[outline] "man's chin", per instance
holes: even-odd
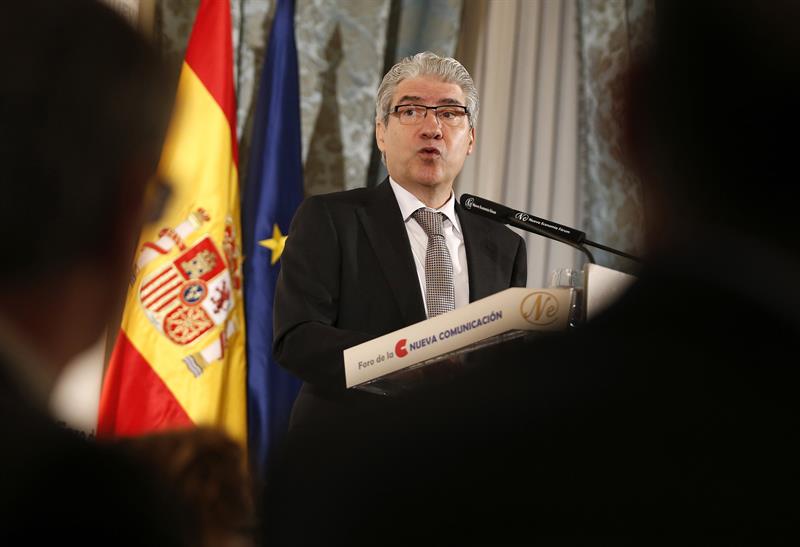
[[[429,187],[435,187],[446,183],[446,179],[443,172],[439,169],[432,169],[428,170],[424,169],[414,173],[413,178],[414,182],[419,185]]]

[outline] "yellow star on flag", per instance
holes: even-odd
[[[269,249],[272,251],[271,260],[271,264],[274,265],[280,258],[284,249],[286,240],[288,236],[282,234],[277,223],[274,223],[273,234],[272,239],[266,239],[259,242],[260,245]]]

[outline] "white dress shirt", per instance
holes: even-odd
[[[461,307],[469,303],[469,282],[463,233],[457,216],[455,212],[455,199],[453,191],[445,205],[438,209],[432,209],[428,207],[412,194],[397,183],[390,176],[389,181],[401,211],[410,242],[422,295],[427,311],[425,271],[425,260],[428,238],[422,227],[413,219],[412,214],[417,210],[422,208],[443,213],[443,231],[446,243],[453,265],[455,293],[455,308]]]

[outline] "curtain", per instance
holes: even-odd
[[[577,22],[576,3],[571,0],[538,0],[474,1],[466,0],[459,49],[479,88],[481,104],[476,137],[476,148],[457,181],[457,192],[471,193],[550,220],[580,229],[582,222],[581,191],[578,166],[578,77]],[[521,231],[526,240],[528,252],[528,287],[548,286],[551,272],[557,268],[580,265],[579,253],[564,244]]]

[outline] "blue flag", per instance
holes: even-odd
[[[264,471],[269,453],[286,432],[290,412],[301,382],[282,369],[272,358],[274,292],[280,266],[280,257],[290,222],[303,197],[298,65],[294,33],[294,0],[278,0],[259,89],[243,204],[243,221],[245,300],[247,335],[247,363],[248,431],[251,462],[257,472]]]

